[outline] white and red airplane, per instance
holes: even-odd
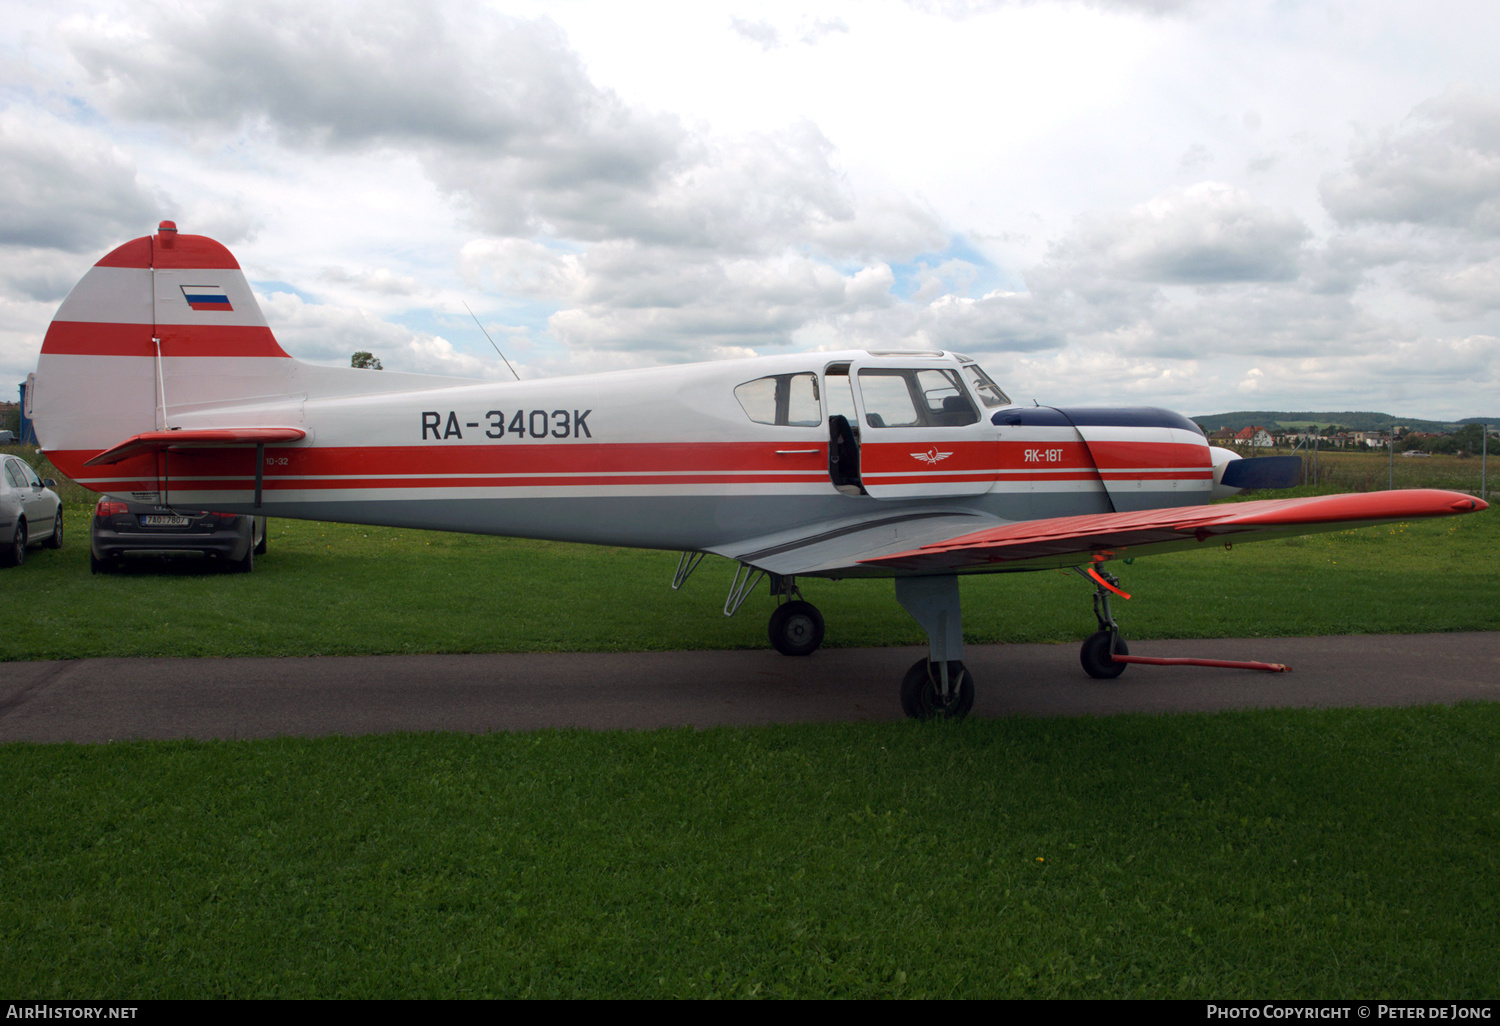
[[[48,330],[28,395],[38,437],[54,465],[85,487],[117,498],[271,516],[492,534],[681,551],[673,586],[679,588],[708,552],[739,563],[724,609],[731,615],[764,578],[779,601],[769,625],[772,644],[787,655],[810,654],[823,640],[823,618],[798,592],[797,577],[893,577],[897,599],[929,634],[929,655],[906,672],[901,702],[909,716],[963,716],[973,702],[973,676],[964,668],[958,574],[1074,567],[1092,580],[1099,630],[1083,646],[1083,667],[1097,678],[1118,676],[1127,651],[1107,604],[1115,582],[1099,565],[1113,558],[1485,509],[1484,501],[1452,491],[1414,490],[1208,505],[1247,487],[1286,486],[1300,472],[1295,458],[1246,460],[1210,446],[1194,422],[1167,410],[1022,406],[1013,403],[973,360],[952,352],[823,352],[502,383],[311,365],[289,357],[278,345],[235,258],[221,244],[163,222],[155,234],[128,242],[99,260],[67,296]]]

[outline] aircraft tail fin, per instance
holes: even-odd
[[[236,259],[223,245],[207,237],[179,234],[173,222],[163,221],[155,234],[127,242],[99,260],[64,299],[44,338],[31,399],[38,441],[62,472],[78,477],[85,462],[136,437],[180,427],[176,420],[193,421],[192,412],[254,397],[286,396],[292,389],[295,362],[277,342]],[[136,477],[148,477],[154,455],[149,446],[138,446],[139,455],[125,463]]]

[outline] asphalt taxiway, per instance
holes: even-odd
[[[804,659],[763,651],[189,659],[115,658],[0,663],[0,741],[105,741],[144,738],[250,738],[439,731],[488,732],[560,727],[611,729],[900,719],[896,685],[924,648],[823,649]],[[1131,642],[1132,654],[1282,662],[1294,669],[1286,674],[1180,666],[1131,666],[1118,681],[1094,681],[1080,670],[1077,645],[966,645],[965,660],[977,680],[974,716],[1045,716],[1290,707],[1392,706],[1500,700],[1500,632]]]

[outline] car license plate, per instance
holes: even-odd
[[[177,527],[186,526],[189,522],[189,518],[182,516],[160,515],[142,515],[140,519],[143,526],[170,527]]]

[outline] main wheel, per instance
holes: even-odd
[[[945,700],[941,693],[940,672],[937,664],[924,658],[915,663],[906,673],[901,685],[901,705],[907,717],[924,720],[934,718],[961,719],[971,710],[974,699],[974,678],[961,661],[949,661],[949,695]]]
[[[47,548],[56,549],[62,548],[64,533],[64,526],[63,515],[60,507],[55,518],[54,530],[52,535],[45,544]]]
[[[1115,679],[1123,673],[1128,664],[1114,661],[1111,657],[1113,640],[1113,652],[1120,655],[1129,655],[1128,648],[1123,638],[1114,639],[1111,631],[1102,630],[1093,634],[1083,643],[1080,653],[1080,659],[1083,669],[1092,677],[1098,679]]]
[[[818,610],[808,602],[798,600],[785,603],[777,607],[770,617],[768,632],[771,644],[780,653],[790,656],[807,656],[820,646],[824,636],[824,621]]]
[[[11,542],[0,552],[0,565],[11,567],[21,565],[25,562],[27,536],[24,522],[18,520]]]

